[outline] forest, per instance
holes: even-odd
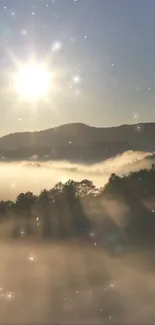
[[[34,238],[42,240],[68,240],[75,239],[96,245],[97,243],[112,249],[117,252],[124,252],[125,250],[134,246],[155,245],[155,171],[153,167],[149,170],[141,170],[125,176],[120,176],[112,174],[107,184],[102,188],[96,188],[94,184],[88,179],[78,182],[71,180],[65,183],[59,183],[49,190],[43,189],[38,197],[31,192],[24,193],[20,193],[15,201],[0,201],[0,237],[10,237],[15,239],[20,238]]]

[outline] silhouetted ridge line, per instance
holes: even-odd
[[[67,160],[76,162],[91,163],[100,162],[104,160],[130,150],[136,151],[153,152],[155,151],[155,145],[154,141],[155,135],[155,123],[142,123],[135,125],[124,125],[116,127],[108,127],[104,128],[98,127],[93,127],[80,123],[73,123],[64,125],[41,131],[31,132],[16,133],[4,136],[5,137],[0,138],[0,154],[1,160],[7,161],[16,160],[32,160],[34,155],[39,160]]]

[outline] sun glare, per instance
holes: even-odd
[[[15,76],[14,81],[15,90],[23,99],[33,101],[39,100],[46,97],[50,90],[51,86],[51,76],[50,74],[44,65],[38,64],[34,62],[29,63],[21,66]]]

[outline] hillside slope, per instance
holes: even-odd
[[[72,124],[68,124],[46,130],[35,132],[27,132],[10,134],[0,138],[0,155],[7,159],[27,159],[33,155],[37,155],[41,159],[68,159],[76,161],[78,160],[89,161],[99,161],[129,150],[148,151],[155,152],[155,123],[145,123],[137,125],[124,125],[116,127],[99,128],[90,126],[80,123],[74,123]]]

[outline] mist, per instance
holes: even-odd
[[[55,161],[41,162],[37,161],[37,157],[35,157],[35,161],[28,162],[28,161],[6,163],[4,162],[0,164],[1,183],[0,188],[0,194],[1,200],[7,200],[9,199],[14,200],[19,193],[22,192],[32,191],[35,194],[39,194],[42,189],[51,189],[56,183],[60,182],[64,183],[70,179],[72,179],[76,181],[80,181],[84,179],[92,180],[97,187],[101,187],[105,185],[109,178],[112,173],[115,173],[119,175],[127,174],[130,172],[139,170],[142,168],[150,168],[153,160],[145,158],[150,154],[146,153],[129,151],[124,153],[113,158],[108,159],[105,161],[98,164],[87,165],[77,164],[65,161]]]
[[[153,323],[155,316],[154,302],[155,294],[155,282],[154,278],[155,264],[154,251],[132,247],[127,252],[120,255],[114,255],[106,250],[102,244],[98,242],[95,234],[91,244],[75,239],[64,240],[51,242],[25,238],[12,239],[6,235],[8,231],[7,226],[12,228],[12,224],[7,221],[0,224],[0,324],[43,324],[47,323],[54,324],[94,324],[126,324]],[[69,179],[80,181],[87,178],[92,180],[97,187],[104,186],[112,173],[125,174],[144,168],[150,168],[153,161],[146,158],[150,153],[127,152],[121,155],[98,164],[88,165],[73,164],[69,162],[44,162],[35,161],[31,162],[1,163],[0,168],[1,178],[0,195],[1,199],[15,199],[20,192],[33,191],[36,195],[44,188],[49,189],[59,181],[65,182]],[[104,201],[101,206],[111,218],[123,219],[118,227],[122,227],[127,209],[118,202]],[[92,212],[86,206],[89,218]]]
[[[104,250],[97,246],[88,247],[84,244],[66,243],[49,244],[19,243],[1,244],[0,249],[1,260],[0,267],[0,323],[7,324],[41,324],[45,323],[56,324],[71,324],[75,323],[86,324],[105,324],[127,324],[152,323],[155,317],[154,302],[155,293],[154,266],[154,260],[153,253],[148,254],[148,252],[130,253],[128,255],[115,258],[105,253]]]

